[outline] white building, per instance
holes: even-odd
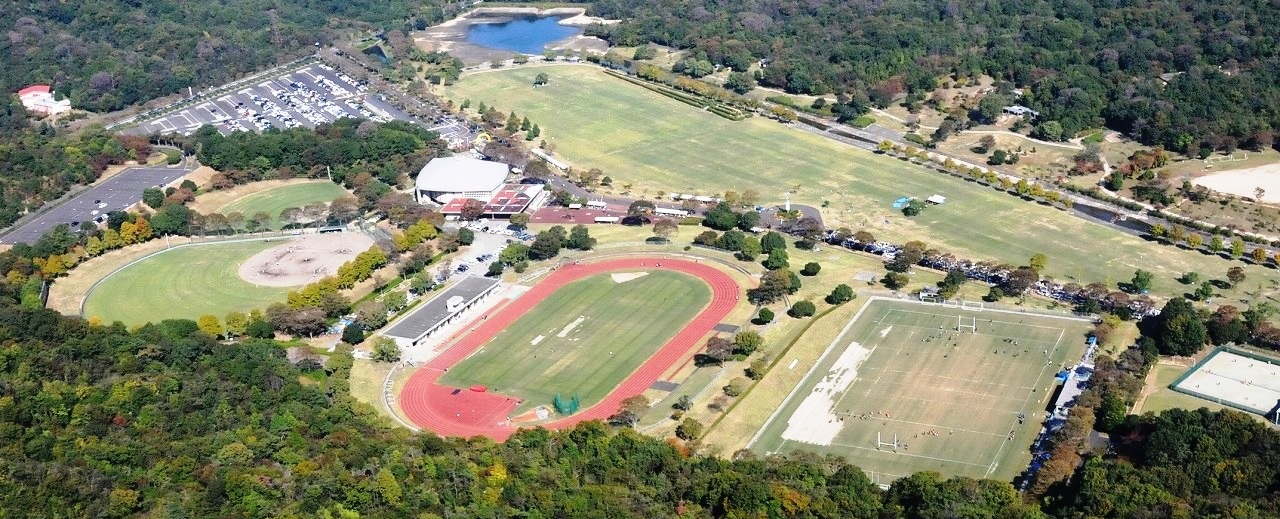
[[[70,111],[71,107],[70,101],[66,99],[60,101],[56,100],[49,85],[31,85],[18,91],[21,102],[28,112],[43,115],[54,115]]]
[[[502,163],[470,158],[462,156],[455,156],[431,159],[420,171],[415,182],[415,199],[421,203],[428,199],[437,203],[446,204],[454,198],[470,198],[484,201],[488,201],[502,190],[509,170],[508,165]]]

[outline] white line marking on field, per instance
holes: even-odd
[[[787,369],[792,370],[796,367],[798,363],[798,359],[793,359],[791,363],[789,365]]]
[[[536,346],[545,339],[545,336],[541,335],[537,335],[531,342],[532,346]]]
[[[997,467],[1000,456],[1004,449],[1010,442],[1010,435],[1005,438],[997,449],[988,468],[985,477],[989,477]],[[1049,358],[1053,357],[1060,345],[1065,332],[1065,328],[1060,328],[1058,337],[1050,351]],[[1043,379],[1045,369],[1049,368],[1051,364],[1045,364],[1041,369],[1035,380],[1039,381]],[[1023,409],[1031,399],[1037,392],[1027,393],[1022,405]],[[1015,432],[1017,425],[1016,417],[1011,424],[1010,430]]]
[[[562,338],[566,337],[572,330],[582,323],[586,319],[585,316],[580,316],[572,322],[565,326],[557,335],[557,337]]]
[[[898,456],[903,456],[926,459],[942,462],[981,467],[985,465],[975,463],[967,462],[937,457],[922,455],[906,453],[900,450],[891,454]],[[835,446],[886,453],[879,449],[868,447],[848,444],[836,443],[830,445]]]

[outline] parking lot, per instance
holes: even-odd
[[[284,129],[302,127],[310,128],[345,117],[358,118],[383,122],[393,120],[408,121],[435,132],[455,146],[470,144],[473,130],[468,123],[443,115],[427,121],[420,120],[392,104],[382,94],[369,91],[368,86],[326,63],[318,63],[289,72],[219,95],[141,123],[126,133],[151,134],[176,133],[190,135],[205,124],[212,125],[225,135],[235,131],[259,132],[272,128]]]
[[[381,121],[408,116],[384,103],[369,100],[365,85],[323,63],[312,65],[259,82],[139,124],[142,133],[173,133],[190,134],[203,125],[210,124],[226,135],[234,131],[261,131],[273,128],[313,127],[344,117],[362,118]]]
[[[100,218],[104,220],[107,212],[122,210],[140,201],[143,190],[149,187],[166,185],[180,178],[192,170],[185,164],[171,167],[141,167],[126,169],[66,202],[13,229],[0,238],[0,244],[33,243],[57,224],[69,224],[74,232],[84,222],[90,222]]]

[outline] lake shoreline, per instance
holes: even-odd
[[[472,25],[502,23],[521,17],[564,17],[558,21],[559,25],[583,27],[588,25],[620,23],[620,20],[607,20],[586,15],[586,9],[569,7],[542,9],[531,7],[480,7],[440,24],[415,33],[413,38],[417,46],[424,51],[446,52],[460,59],[469,66],[489,61],[507,59],[520,53],[515,51],[486,47],[468,41],[468,33]],[[607,42],[599,38],[577,34],[572,36],[549,42],[545,48],[564,52],[595,53],[603,54],[609,47]]]

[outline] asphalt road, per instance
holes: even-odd
[[[166,185],[182,177],[193,169],[194,164],[186,162],[172,167],[136,167],[125,170],[90,188],[64,203],[10,230],[0,237],[0,244],[33,243],[57,224],[70,224],[73,231],[82,223],[112,211],[124,209],[140,201],[143,190],[149,187]]]

